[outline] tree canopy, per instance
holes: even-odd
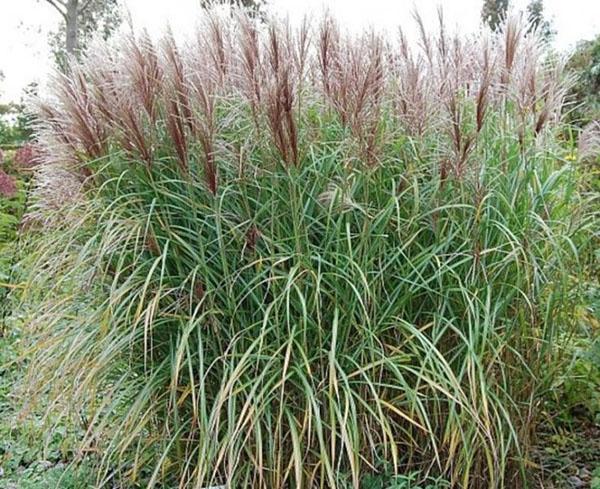
[[[259,14],[262,10],[265,5],[267,0],[220,0],[218,3],[241,6],[246,8],[255,14]],[[205,8],[215,4],[215,0],[200,0],[201,5]]]
[[[494,31],[496,31],[506,16],[509,4],[509,0],[484,0],[481,15],[483,22],[489,26]]]
[[[551,22],[545,18],[543,0],[531,0],[527,7],[527,17],[530,24],[531,28],[539,30],[545,39],[550,39],[554,36],[555,32],[552,27]]]
[[[77,56],[85,50],[93,36],[101,34],[106,40],[120,24],[122,19],[119,0],[44,0],[58,11],[63,20],[58,30],[50,35],[50,44],[59,66],[65,67],[69,56]]]

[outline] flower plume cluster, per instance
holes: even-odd
[[[39,102],[39,133],[47,149],[46,162],[71,171],[70,193],[76,196],[81,180],[87,176],[84,163],[103,157],[116,144],[123,152],[123,157],[150,167],[167,146],[176,157],[174,162],[184,174],[195,164],[203,171],[194,173],[209,192],[215,194],[219,188],[221,155],[240,150],[222,142],[230,121],[219,114],[219,107],[236,105],[237,110],[251,112],[255,135],[246,144],[267,137],[276,151],[274,158],[284,165],[299,166],[315,140],[308,111],[335,115],[346,129],[356,151],[353,159],[369,166],[377,165],[381,148],[399,130],[413,137],[437,137],[439,174],[462,177],[474,165],[472,155],[490,112],[511,106],[517,132],[521,141],[537,137],[560,115],[565,89],[560,63],[547,64],[543,41],[535,31],[529,31],[519,16],[511,16],[497,35],[485,32],[470,38],[448,34],[441,13],[438,34],[429,34],[417,15],[421,36],[418,43],[412,46],[403,34],[391,40],[371,31],[357,37],[343,32],[330,16],[317,23],[303,22],[298,28],[275,18],[266,23],[235,9],[228,18],[209,10],[193,41],[179,45],[170,33],[156,43],[146,34],[124,36],[115,47],[97,46],[85,61],[73,67],[70,76],[56,75],[52,98]],[[41,171],[43,187],[50,170]],[[167,128],[167,139],[159,132],[159,127]]]

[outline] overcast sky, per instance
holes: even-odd
[[[301,19],[304,14],[320,15],[325,7],[340,20],[348,29],[355,30],[370,26],[393,31],[399,24],[410,33],[414,26],[410,12],[416,7],[428,25],[434,24],[437,6],[441,5],[450,26],[463,32],[475,32],[479,25],[482,0],[268,0],[272,10],[279,15],[287,15],[293,21]],[[48,33],[57,26],[60,20],[59,15],[43,0],[0,0],[0,69],[5,75],[4,81],[0,83],[0,99],[4,101],[13,100],[18,101],[24,87],[34,81],[42,82],[53,62],[47,46]],[[569,50],[579,39],[589,39],[600,33],[600,0],[544,0],[547,17],[551,19],[557,32],[555,43],[556,49]],[[144,27],[154,34],[160,34],[168,21],[176,33],[183,35],[194,27],[200,0],[123,0],[130,13],[133,24],[136,29]],[[523,9],[529,0],[511,0],[511,5],[517,9]]]

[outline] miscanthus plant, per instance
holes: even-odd
[[[367,476],[421,472],[466,487],[515,487],[526,484],[531,433],[545,389],[551,385],[560,345],[572,328],[581,240],[587,224],[577,189],[577,172],[559,139],[564,83],[560,63],[550,61],[537,34],[512,17],[498,35],[482,33],[472,38],[448,35],[441,21],[438,35],[423,33],[418,44],[369,32],[356,37],[345,33],[330,18],[296,27],[274,20],[263,23],[237,10],[225,17],[214,11],[207,14],[192,41],[179,45],[170,34],[157,42],[144,35],[93,48],[87,60],[56,80],[50,98],[39,103],[38,132],[44,163],[38,167],[34,218],[45,226],[29,257],[31,276],[25,299],[36,312],[29,327],[33,349],[26,402],[49,398],[49,421],[65,416],[82,424],[81,454],[97,461],[98,486],[136,484],[146,487],[359,488]]]

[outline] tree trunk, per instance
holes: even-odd
[[[65,19],[66,23],[66,51],[69,57],[76,55],[78,50],[78,14],[79,0],[68,0]]]

